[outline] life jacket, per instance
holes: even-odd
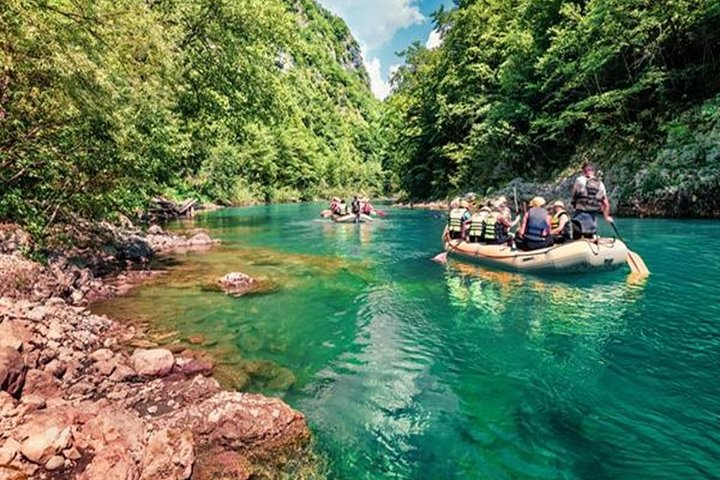
[[[373,209],[373,208],[372,204],[368,202],[364,202],[362,208],[362,213],[369,215],[372,213]]]
[[[549,226],[547,223],[547,211],[543,208],[532,208],[528,213],[528,219],[526,225],[525,233],[524,237],[528,240],[532,241],[541,242],[545,241],[547,237]]]
[[[451,210],[449,216],[448,229],[450,232],[454,232],[461,233],[463,229],[463,219],[466,212],[466,208],[456,208]]]
[[[484,221],[488,217],[489,213],[486,211],[482,211],[472,215],[469,230],[469,235],[473,237],[480,237],[482,236]]]
[[[332,202],[330,206],[330,211],[334,214],[340,214],[341,208],[340,209],[340,204],[337,202]]]
[[[586,212],[599,212],[602,210],[601,203],[603,199],[602,190],[602,183],[596,176],[591,178],[586,178],[585,186],[582,188],[576,191],[573,200],[573,205],[576,210]]]
[[[573,224],[570,222],[568,213],[564,209],[553,215],[551,221],[551,229],[553,230],[557,229],[560,225],[560,220],[563,215],[569,218],[562,231],[556,235],[569,239],[572,237],[572,233],[571,229]]]
[[[488,215],[483,222],[482,233],[481,237],[483,241],[492,241],[497,240],[504,236],[505,232],[505,228],[503,224],[499,221],[499,213],[495,212]]]
[[[352,205],[352,212],[353,214],[357,214],[361,213],[361,202],[358,200],[353,200]]]

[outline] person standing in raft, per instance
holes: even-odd
[[[572,225],[568,214],[562,201],[558,200],[552,204],[551,231],[554,244],[562,244],[572,240]]]
[[[553,239],[550,230],[551,219],[545,207],[546,203],[545,199],[541,197],[536,197],[531,200],[530,205],[531,208],[523,218],[523,222],[519,230],[519,238],[516,242],[518,248],[527,251],[535,250],[545,248],[553,245]]]
[[[582,175],[578,177],[573,187],[572,194],[572,203],[575,210],[572,219],[573,230],[575,239],[584,238],[595,238],[597,234],[598,230],[597,214],[602,212],[605,219],[608,223],[613,223],[614,221],[610,214],[610,204],[607,195],[605,186],[602,181],[595,176],[596,171],[594,166],[587,162],[583,167]]]
[[[456,240],[459,239],[464,239],[465,235],[466,229],[471,219],[471,215],[469,209],[468,210],[469,205],[467,201],[463,200],[458,202],[454,201],[451,205],[451,209],[449,216],[447,231],[450,239]]]

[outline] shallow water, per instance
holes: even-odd
[[[389,209],[389,217],[370,225],[337,225],[315,219],[322,205],[304,204],[225,210],[201,216],[188,226],[207,228],[225,244],[209,254],[189,254],[165,276],[125,297],[99,306],[100,311],[133,320],[149,320],[158,331],[170,332],[169,341],[201,333],[220,364],[218,375],[226,384],[279,396],[307,415],[320,449],[330,459],[330,478],[345,479],[679,479],[720,477],[720,258],[712,248],[720,237],[720,222],[619,219],[619,227],[630,244],[643,256],[654,275],[644,284],[628,282],[625,270],[588,277],[545,278],[495,272],[453,261],[445,268],[428,260],[439,252],[443,220],[434,212]],[[279,288],[272,293],[233,299],[209,288],[220,275],[237,270],[264,278]]]

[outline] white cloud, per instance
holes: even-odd
[[[417,0],[318,0],[321,4],[346,21],[359,41],[370,49],[375,49],[387,43],[393,38],[397,31],[426,21],[419,8]]]
[[[382,64],[379,58],[373,58],[369,60],[365,60],[365,66],[370,77],[371,88],[374,95],[381,100],[385,99],[390,94],[391,88],[389,82],[385,81],[382,74]]]
[[[442,42],[442,38],[440,32],[437,30],[433,29],[430,33],[426,43],[426,49],[433,49],[441,46]]]

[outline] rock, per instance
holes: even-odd
[[[0,480],[27,480],[28,478],[26,473],[14,467],[10,467],[0,466]]]
[[[36,369],[30,369],[27,373],[23,390],[23,395],[37,395],[47,399],[47,398],[61,397],[63,392],[61,382],[50,374],[42,370]]]
[[[16,408],[18,404],[16,400],[6,392],[0,391],[0,427],[2,424],[2,418],[9,418],[17,416],[19,413],[18,409]]]
[[[224,276],[218,281],[219,285],[226,293],[234,295],[241,295],[250,291],[256,286],[257,281],[253,278],[241,272],[233,272]]]
[[[258,395],[233,392],[220,392],[206,400],[160,417],[161,424],[168,429],[190,429],[197,439],[207,446],[220,445],[230,449],[252,449],[256,452],[267,452],[279,449],[295,447],[309,438],[309,431],[303,415],[291,408],[279,399],[272,399]]]
[[[175,360],[175,364],[174,371],[182,374],[187,377],[191,377],[199,374],[207,376],[211,375],[213,371],[213,361],[209,356],[200,354],[191,353],[192,356],[188,357],[177,357]]]
[[[70,448],[63,451],[63,456],[67,459],[75,461],[80,459],[82,455],[78,449],[74,447]]]
[[[20,450],[20,443],[11,437],[10,436],[0,448],[0,466],[10,465]]]
[[[61,360],[53,359],[45,366],[44,371],[49,374],[59,379],[63,377],[68,370],[67,363]]]
[[[194,235],[188,240],[188,244],[192,246],[196,246],[209,245],[213,244],[213,240],[208,234],[203,232],[199,232]]]
[[[184,480],[190,478],[194,460],[193,435],[188,430],[176,433],[164,429],[153,433],[149,438],[141,466],[141,480],[165,479],[170,480]]]
[[[195,334],[197,335],[192,335],[188,337],[188,342],[193,345],[201,345],[205,343],[206,339],[203,335],[199,334]]]
[[[62,456],[54,455],[45,463],[45,468],[49,471],[53,471],[59,469],[64,466],[65,460]]]
[[[11,348],[18,351],[22,351],[24,343],[29,343],[30,337],[29,332],[16,321],[6,320],[0,324],[0,348]]]
[[[26,380],[26,366],[22,357],[18,351],[12,348],[4,347],[0,349],[0,391],[8,392],[13,397],[18,398],[22,390]]]
[[[148,228],[147,233],[153,235],[159,235],[163,234],[163,229],[158,225],[152,225]]]
[[[150,350],[136,349],[130,360],[135,371],[140,375],[144,377],[160,377],[165,376],[171,372],[175,362],[173,354],[169,350],[163,349],[154,349]]]
[[[95,363],[94,367],[97,374],[103,377],[106,377],[111,375],[117,366],[117,362],[111,360],[106,361],[100,361]]]
[[[110,360],[115,354],[110,350],[106,348],[102,348],[95,351],[89,355],[90,359],[95,362],[106,361]]]
[[[43,464],[49,460],[52,456],[68,447],[72,438],[72,435],[69,427],[61,429],[56,425],[47,426],[47,423],[40,423],[31,427],[24,425],[29,432],[28,437],[21,443],[20,452],[29,460],[38,464]],[[40,428],[35,431],[31,428]]]
[[[129,366],[124,364],[118,364],[110,376],[110,380],[114,382],[126,382],[132,379],[137,375],[135,371]]]
[[[24,413],[28,414],[27,413],[39,410],[45,408],[47,404],[46,399],[38,395],[34,394],[24,394],[21,399],[21,403],[24,407]]]
[[[232,479],[235,480],[250,480],[252,472],[252,465],[245,457],[235,452],[219,450],[215,450],[204,454],[198,459],[194,473],[192,478],[199,480]]]
[[[78,480],[123,480],[140,478],[137,463],[141,461],[143,454],[145,434],[145,426],[136,412],[114,407],[103,408],[84,425],[83,432],[89,445],[93,447],[95,453],[85,470],[78,476]]]

